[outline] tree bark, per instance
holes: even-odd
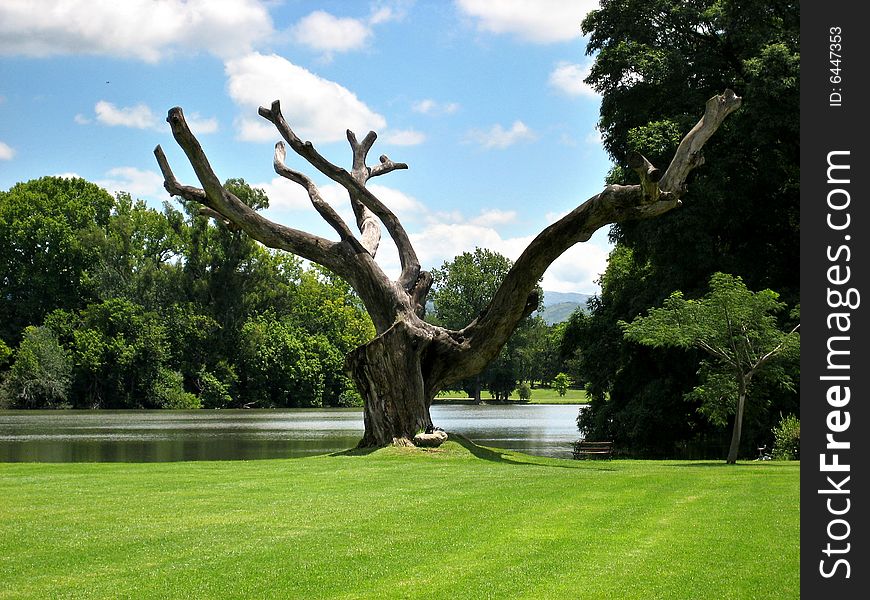
[[[739,450],[742,433],[742,424],[748,386],[746,381],[741,377],[739,383],[737,406],[729,451],[726,461],[727,464],[736,464]]]
[[[338,214],[323,200],[313,180],[285,166],[285,144],[277,144],[273,161],[276,172],[305,188],[314,207],[339,237],[337,242],[268,221],[223,188],[179,108],[170,109],[168,119],[174,137],[192,165],[202,189],[178,183],[160,146],[154,150],[169,193],[203,205],[220,223],[239,228],[267,246],[288,251],[326,267],[347,281],[362,299],[379,336],[347,355],[346,369],[365,401],[365,432],[361,446],[411,445],[415,434],[433,427],[429,409],[434,396],[447,384],[480,373],[505,344],[519,322],[539,305],[534,287],[550,264],[572,245],[587,240],[602,226],[625,220],[654,218],[678,206],[690,171],[703,163],[701,148],[728,115],[739,107],[741,100],[730,90],[708,100],[703,117],[682,141],[668,169],[663,174],[640,155],[630,160],[641,181],[640,185],[611,185],[539,234],[519,257],[483,313],[461,331],[447,330],[424,322],[425,302],[433,280],[431,274],[422,270],[410,238],[396,216],[365,185],[370,178],[408,167],[381,155],[378,165],[367,167],[365,159],[377,136],[372,131],[360,142],[350,130],[347,135],[352,151],[352,169],[348,171],[329,162],[309,143],[299,139],[282,117],[278,100],[258,113],[274,124],[290,148],[326,176],[346,188],[360,235],[358,239]],[[398,247],[402,273],[391,282],[374,260],[380,241],[380,220]]]
[[[432,399],[428,396],[423,375],[422,359],[428,340],[424,328],[398,320],[391,328],[367,344],[349,353],[346,359],[346,369],[364,399],[364,414],[365,434],[359,445],[364,447],[392,445],[411,446],[417,433],[430,431],[433,426],[429,411]]]

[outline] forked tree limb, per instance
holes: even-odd
[[[687,178],[693,169],[702,164],[701,149],[730,113],[740,106],[742,100],[729,89],[707,101],[704,114],[694,128],[683,138],[667,170],[659,179],[657,170],[642,156],[633,157],[631,166],[641,177],[641,185],[610,185],[555,223],[543,230],[529,245],[513,265],[485,311],[458,334],[463,343],[455,348],[455,359],[444,364],[444,371],[434,376],[450,382],[480,371],[499,351],[524,315],[524,310],[537,282],[552,262],[574,244],[588,240],[594,232],[606,225],[623,221],[653,218],[680,206],[680,197],[685,191]]]
[[[275,147],[273,163],[276,173],[283,177],[300,185],[305,189],[315,209],[321,216],[339,235],[344,242],[354,239],[354,235],[344,221],[333,208],[322,197],[316,185],[312,180],[302,173],[291,169],[285,165],[286,151],[283,142],[278,142]]]
[[[416,283],[420,273],[420,263],[406,231],[395,214],[373,194],[350,172],[330,162],[321,155],[310,142],[303,142],[288,125],[281,112],[280,102],[276,100],[270,108],[260,107],[258,112],[263,117],[273,123],[293,150],[326,176],[346,188],[355,200],[359,202],[374,213],[384,225],[397,247],[401,266],[401,274],[397,283],[406,291],[410,291]],[[369,134],[353,153],[363,158],[374,141],[373,134]],[[401,168],[401,163],[396,163],[392,169]],[[352,147],[355,142],[351,140]]]
[[[155,148],[154,153],[164,178],[164,187],[171,194],[202,205],[226,221],[235,224],[255,239],[270,247],[285,250],[327,267],[343,277],[350,277],[350,266],[346,257],[347,251],[339,246],[344,242],[335,242],[315,235],[278,224],[266,219],[224,188],[211,166],[198,141],[190,130],[181,109],[177,107],[170,110],[167,118],[176,141],[185,153],[203,187],[202,189],[180,184],[175,176],[160,145]]]

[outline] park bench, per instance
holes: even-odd
[[[607,459],[611,458],[612,448],[612,441],[590,441],[583,439],[574,442],[573,455],[574,459]]]

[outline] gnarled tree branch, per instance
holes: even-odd
[[[416,283],[420,273],[420,265],[416,253],[404,228],[393,212],[365,187],[365,182],[370,176],[364,165],[365,157],[375,140],[375,135],[371,132],[361,143],[357,143],[354,135],[348,135],[354,154],[355,171],[358,176],[332,163],[319,154],[311,143],[300,140],[285,121],[280,108],[280,102],[276,100],[270,108],[260,107],[258,113],[274,124],[282,136],[294,151],[329,178],[346,188],[352,196],[352,201],[358,202],[377,216],[384,225],[397,246],[402,271],[397,284],[408,293]],[[360,223],[361,214],[357,213],[358,224],[365,225],[365,219]],[[401,168],[400,163],[395,163],[390,170]]]
[[[324,266],[344,277],[350,277],[348,254],[352,254],[353,249],[343,242],[334,242],[309,233],[277,224],[263,217],[230,192],[226,191],[211,166],[198,141],[190,130],[181,109],[177,107],[170,110],[167,119],[170,124],[174,138],[185,153],[204,189],[180,184],[175,176],[161,147],[157,146],[154,152],[164,178],[164,187],[169,193],[203,205],[207,214],[237,226],[254,238],[270,247],[286,250]]]
[[[692,170],[703,162],[700,153],[704,144],[720,126],[726,117],[740,106],[741,99],[728,89],[722,94],[715,96],[706,103],[705,112],[698,123],[682,140],[669,167],[659,180],[658,171],[640,154],[631,158],[631,165],[641,178],[641,185],[610,185],[557,222],[544,229],[529,245],[516,261],[485,311],[460,333],[463,342],[454,349],[456,355],[453,361],[443,361],[445,370],[435,376],[450,381],[478,372],[495,356],[523,317],[534,287],[551,263],[575,243],[588,240],[595,231],[610,223],[655,217],[680,205],[679,197],[685,190],[686,179]]]

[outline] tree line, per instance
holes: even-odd
[[[18,184],[0,195],[0,404],[17,408],[207,408],[359,405],[360,398],[341,368],[346,353],[375,335],[370,319],[349,287],[339,279],[288,254],[267,250],[237,229],[214,223],[192,206],[183,203],[180,210],[167,203],[160,212],[123,192],[113,197],[100,187],[81,179],[47,177]],[[239,179],[225,184],[256,210],[268,207],[267,195]]]
[[[0,195],[0,329],[0,405],[13,408],[192,408],[358,406],[362,400],[343,370],[346,353],[374,337],[373,325],[357,297],[344,281],[287,253],[267,249],[236,228],[218,223],[187,202],[157,210],[123,192],[113,197],[97,185],[81,179],[47,177],[18,184]],[[549,326],[539,317],[528,317],[492,364],[481,375],[452,387],[479,399],[483,390],[500,400],[515,395],[519,382],[532,386],[549,384],[564,367],[559,358],[562,325]],[[483,248],[446,262],[436,272],[435,296],[429,319],[437,323],[467,322],[483,309],[512,263],[506,258]],[[238,179],[224,184],[256,211],[269,207],[266,194]]]
[[[774,290],[783,305],[794,309],[799,303],[799,2],[783,0],[698,0],[609,0],[588,15],[581,26],[595,61],[586,81],[602,95],[599,129],[614,165],[608,179],[614,183],[630,182],[636,177],[628,165],[631,152],[640,152],[655,164],[674,152],[681,133],[694,120],[694,108],[714,90],[730,85],[743,99],[743,104],[704,151],[705,166],[690,180],[680,208],[651,221],[625,221],[612,226],[610,236],[615,245],[600,281],[601,294],[592,300],[589,314],[575,313],[566,327],[565,344],[576,358],[574,376],[585,382],[591,406],[579,415],[579,427],[593,439],[609,439],[636,456],[683,456],[726,447],[738,405],[738,393],[722,394],[719,410],[704,403],[696,388],[712,389],[704,351],[691,346],[650,346],[625,336],[623,324],[662,306],[676,290],[690,300],[704,297],[716,272],[738,277],[749,290]],[[798,360],[793,356],[779,367],[752,380],[743,426],[742,456],[756,456],[755,448],[772,443],[771,430],[782,416],[799,415],[798,389],[800,378]],[[789,332],[796,324],[791,312],[783,309],[776,313],[780,330]]]

